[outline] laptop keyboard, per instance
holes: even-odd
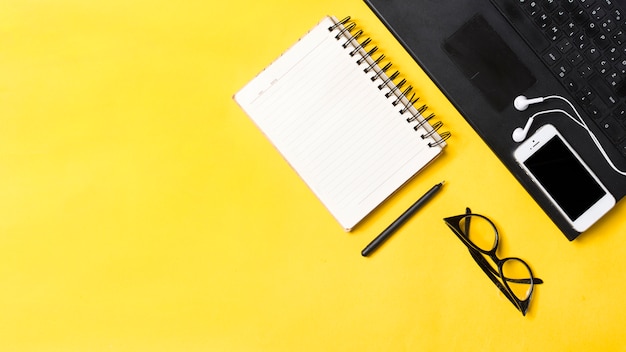
[[[492,0],[554,75],[579,103],[584,108],[586,113],[618,148],[626,158],[626,10],[614,0]]]

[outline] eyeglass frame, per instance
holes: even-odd
[[[444,222],[467,247],[471,255],[477,264],[512,304],[525,316],[528,310],[534,289],[534,284],[542,284],[543,280],[535,277],[529,265],[523,259],[516,257],[499,258],[496,253],[500,240],[499,231],[493,222],[487,217],[483,215],[471,212],[470,208],[466,208],[466,213],[464,214],[444,218]],[[469,224],[469,220],[465,224],[465,231],[461,230],[460,223],[463,218],[471,219],[471,217],[479,217],[485,220],[494,228],[495,240],[491,249],[487,250],[481,248],[469,239]],[[526,267],[530,275],[529,279],[515,279],[509,278],[503,275],[503,265],[510,260],[514,260],[519,262]],[[526,284],[530,285],[529,291],[526,298],[521,300],[515,295],[507,282]],[[485,258],[485,256],[489,257],[497,267],[497,271]]]

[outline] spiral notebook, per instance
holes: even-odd
[[[327,17],[234,95],[235,100],[311,189],[344,229],[350,230],[385,200],[442,152],[450,132],[438,132],[443,124],[433,120],[434,114],[426,115],[427,105],[419,104],[413,88],[397,72],[390,69],[392,65],[378,50],[349,17],[339,21],[334,17]]]

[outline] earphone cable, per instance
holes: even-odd
[[[626,177],[626,172],[623,171],[617,168],[604,149],[604,148],[591,129],[590,129],[576,109],[573,105],[568,99],[558,95],[552,95],[550,96],[544,97],[544,100],[549,99],[558,99],[563,101],[567,103],[577,116],[578,120],[565,111],[559,109],[551,110],[547,110],[543,113],[556,112],[562,112],[571,119],[584,129],[585,129],[596,146],[607,162],[611,167],[614,171]]]

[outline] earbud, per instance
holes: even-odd
[[[513,106],[519,111],[523,111],[527,109],[531,104],[540,103],[546,99],[543,97],[532,98],[530,99],[525,96],[521,95],[514,99]],[[522,142],[526,137],[534,119],[537,114],[536,114],[529,118],[526,124],[523,128],[519,127],[514,130],[512,134],[512,139],[516,142]]]
[[[527,109],[529,105],[535,104],[536,103],[540,103],[544,101],[543,97],[532,98],[530,99],[522,95],[520,95],[514,99],[514,107],[519,111],[523,111]]]
[[[512,134],[512,139],[516,142],[522,142],[526,137],[534,119],[532,116],[531,118],[529,118],[524,128],[519,127],[514,130]]]

